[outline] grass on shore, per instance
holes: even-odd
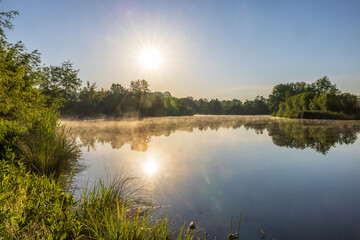
[[[167,216],[156,220],[151,217],[153,207],[150,203],[138,198],[136,189],[131,188],[131,178],[122,178],[118,177],[107,183],[99,179],[92,189],[85,187],[80,198],[76,199],[73,194],[64,191],[59,181],[54,178],[36,174],[27,171],[25,165],[17,166],[8,163],[2,160],[0,164],[0,239],[180,239],[193,239],[194,235],[186,231],[185,226],[173,234]]]

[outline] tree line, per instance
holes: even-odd
[[[266,99],[260,95],[253,100],[246,100],[244,103],[237,99],[221,101],[217,99],[213,99],[209,100],[205,98],[195,99],[193,97],[179,98],[172,96],[170,92],[152,92],[149,88],[149,83],[145,80],[141,80],[131,81],[129,87],[127,88],[118,83],[113,83],[108,90],[97,88],[96,83],[91,84],[87,81],[85,86],[81,88],[82,82],[77,76],[79,70],[73,70],[73,64],[68,61],[58,66],[43,67],[39,83],[39,90],[46,96],[50,104],[58,103],[62,104],[61,112],[63,116],[74,117],[112,117],[116,118],[127,117],[177,116],[186,116],[196,114],[233,115],[245,115],[268,114],[270,113],[267,106]]]
[[[63,116],[72,117],[111,117],[115,118],[132,117],[185,116],[196,114],[227,115],[265,115],[270,114],[281,117],[302,118],[321,118],[352,119],[359,118],[359,98],[355,95],[348,93],[342,93],[326,76],[311,83],[301,82],[281,84],[276,85],[267,99],[262,96],[258,96],[253,100],[242,101],[238,99],[229,100],[209,99],[204,98],[196,99],[192,97],[178,98],[172,96],[170,92],[154,92],[149,89],[149,83],[145,80],[131,81],[127,88],[118,83],[113,83],[108,90],[96,88],[96,83],[88,83],[82,88],[82,82],[77,75],[79,70],[73,70],[73,64],[68,61],[58,66],[43,67],[38,74],[39,78],[38,88],[50,104],[58,103],[62,104],[61,112]]]

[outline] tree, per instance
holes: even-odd
[[[115,95],[119,95],[124,93],[126,89],[120,84],[117,84],[113,83],[110,88],[110,90],[111,94]]]
[[[305,108],[313,110],[320,109],[328,109],[324,99],[329,97],[322,94],[333,94],[337,95],[341,92],[337,89],[336,84],[331,83],[328,77],[324,76],[313,83],[309,84],[302,82],[282,84],[276,85],[273,90],[268,99],[268,106],[269,110],[273,113],[279,113],[278,116],[284,114],[284,111],[289,113],[289,111],[293,113],[295,108],[300,107],[300,101],[302,105],[302,111]],[[298,98],[293,98],[288,101],[288,97],[289,98],[303,93],[307,93],[309,94],[302,95],[302,99]],[[281,102],[287,103],[287,110],[285,110],[284,104],[282,107],[280,113],[279,112]],[[320,101],[323,106],[324,107],[320,107],[318,103]],[[291,111],[288,108],[293,108]]]
[[[130,91],[134,94],[144,94],[150,92],[149,87],[149,85],[146,80],[138,80],[134,81],[131,81],[130,84]]]
[[[39,88],[45,95],[49,95],[53,98],[63,98],[67,100],[75,100],[76,98],[82,82],[78,76],[77,77],[79,70],[73,70],[73,64],[69,61],[65,61],[60,66],[56,66],[44,67],[42,76],[41,80],[39,84]]]
[[[316,94],[321,95],[324,93],[335,93],[337,94],[341,92],[337,89],[336,84],[332,84],[327,76],[325,76],[321,78],[312,83],[311,86],[313,90]]]
[[[9,29],[9,30],[13,29],[13,25],[11,21],[10,20],[14,18],[14,16],[18,15],[19,14],[18,11],[11,11],[7,12],[0,12],[0,36],[1,38],[5,38],[4,28],[5,29]]]
[[[210,100],[209,104],[209,108],[210,114],[221,115],[225,112],[224,111],[223,107],[221,103],[218,99],[213,99],[211,100]]]
[[[34,112],[34,110],[40,108],[43,102],[43,98],[34,86],[36,82],[38,74],[38,70],[40,65],[40,56],[38,52],[34,51],[30,53],[26,52],[25,46],[20,42],[13,44],[7,42],[6,37],[4,33],[4,29],[12,29],[13,25],[10,21],[14,16],[18,14],[15,10],[10,12],[1,12],[0,15],[0,115],[2,118],[10,120],[20,118],[26,121]]]
[[[286,97],[286,96],[294,94],[294,89],[292,84],[278,84],[273,88],[272,92],[269,96],[268,101],[267,100],[269,110],[273,113],[277,112],[279,108],[280,102],[281,102],[285,101]]]

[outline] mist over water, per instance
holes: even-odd
[[[241,212],[243,216],[239,239],[259,239],[258,229],[265,230],[266,238],[287,239],[360,239],[360,191],[358,187],[360,182],[360,147],[358,137],[360,130],[360,121],[293,120],[264,116],[195,116],[184,117],[149,118],[138,121],[114,121],[100,120],[78,121],[63,121],[73,132],[82,146],[83,154],[87,169],[76,178],[80,186],[88,178],[90,183],[97,178],[114,175],[121,171],[140,178],[146,189],[156,201],[180,223],[194,221],[212,236],[216,236],[220,239],[225,238],[230,232],[230,220],[232,215],[236,220]]]

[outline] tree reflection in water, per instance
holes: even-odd
[[[320,153],[325,154],[337,144],[352,144],[357,140],[357,135],[360,131],[360,121],[317,120],[284,119],[268,116],[203,116],[180,117],[150,118],[137,121],[117,121],[99,120],[77,121],[63,121],[73,132],[80,140],[83,146],[95,149],[96,143],[107,143],[111,144],[112,148],[120,148],[126,144],[130,144],[132,151],[146,152],[152,137],[161,136],[168,136],[177,131],[182,131],[191,132],[195,130],[205,131],[210,130],[218,130],[219,128],[236,129],[243,127],[248,130],[253,130],[258,134],[267,134],[271,137],[274,144],[281,147],[286,147],[300,149],[310,148],[315,150]]]

